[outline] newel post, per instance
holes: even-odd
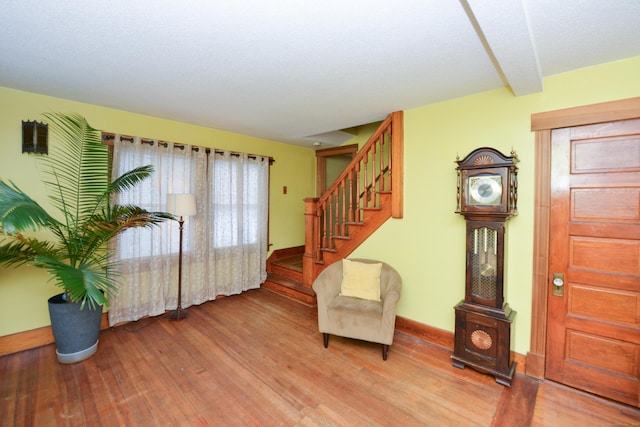
[[[319,246],[318,241],[318,218],[315,213],[317,206],[318,198],[304,198],[305,206],[305,252],[303,258],[303,285],[310,288],[315,280],[315,262],[317,253],[316,252]]]
[[[403,110],[392,113],[391,145],[392,173],[391,177],[392,183],[392,218],[403,218],[403,190],[404,186],[403,182],[404,174],[404,131]]]

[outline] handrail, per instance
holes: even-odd
[[[378,128],[356,155],[334,182],[318,200],[318,204],[325,202],[340,184],[349,174],[353,170],[354,165],[359,164],[368,153],[374,143],[383,135],[387,132],[391,133],[392,115],[389,115],[381,124]]]

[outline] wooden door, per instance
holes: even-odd
[[[553,130],[552,135],[550,243],[549,261],[546,378],[635,406],[639,406],[640,344],[640,119]],[[564,285],[558,288],[553,285],[554,274],[564,274]]]
[[[357,153],[358,149],[357,143],[343,146],[319,150],[316,151],[317,177],[317,197],[321,197],[345,168],[350,163]]]

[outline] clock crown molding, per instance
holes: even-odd
[[[456,158],[456,163],[458,164],[458,168],[469,169],[491,167],[509,167],[514,165],[519,162],[516,152],[513,149],[510,156],[507,156],[495,149],[490,147],[481,147],[468,154],[464,159]]]

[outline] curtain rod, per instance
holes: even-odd
[[[102,138],[107,144],[111,145],[114,143],[110,142],[115,139],[115,134],[108,132],[102,132]],[[192,146],[192,150],[197,152],[200,148],[204,148],[206,153],[210,153],[212,151],[217,154],[224,154],[224,150],[215,149],[204,147]],[[267,157],[271,166],[276,160],[269,156],[262,156],[254,154],[248,154],[248,158],[255,159],[259,157]],[[134,142],[135,138],[132,136],[124,135],[120,135],[120,140],[125,141]],[[140,138],[141,143],[153,145],[155,141],[151,139],[145,138]],[[185,145],[184,144],[174,143],[174,148],[184,149]],[[242,154],[238,152],[230,151],[230,155],[238,157]],[[167,147],[168,143],[165,141],[157,141],[158,144]]]

